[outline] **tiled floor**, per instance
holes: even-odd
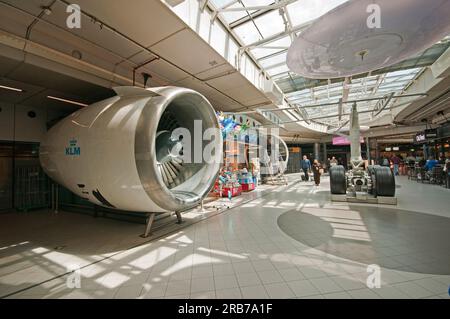
[[[137,237],[142,231],[142,225],[67,213],[56,216],[45,214],[28,216],[0,215],[6,222],[0,223],[0,295],[13,298],[270,298],[449,298],[448,290],[450,283],[450,190],[431,185],[421,185],[401,177],[398,180],[398,206],[393,208],[330,202],[329,185],[325,177],[320,188],[307,183],[292,183],[286,188],[272,188],[271,192],[244,202],[240,206],[198,222],[149,242]],[[376,264],[381,267],[381,288],[369,289],[366,284],[368,276],[367,265]],[[80,288],[69,288],[77,285],[77,272],[65,274],[81,265]],[[25,222],[28,232],[20,232]]]

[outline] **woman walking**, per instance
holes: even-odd
[[[315,159],[312,166],[313,173],[314,177],[315,185],[318,186],[320,185],[320,177],[323,169],[322,169],[321,165],[317,159]]]

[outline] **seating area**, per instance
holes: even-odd
[[[427,171],[424,167],[420,167],[420,166],[416,164],[414,165],[408,165],[408,179],[412,180],[416,180],[418,182],[431,184],[440,185],[447,188],[450,188],[449,182],[448,167],[446,171],[444,168],[444,165],[436,165],[431,171]]]

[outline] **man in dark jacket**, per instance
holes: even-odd
[[[305,175],[305,180],[308,181],[309,181],[309,175],[308,173],[311,169],[311,163],[307,157],[308,156],[304,155],[302,160],[301,161],[301,168],[303,171]]]

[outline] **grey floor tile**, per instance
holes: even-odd
[[[172,281],[168,282],[167,288],[166,291],[166,296],[187,295],[191,294],[190,293],[191,280],[182,280],[180,281]]]
[[[223,276],[216,276],[214,277],[214,281],[216,289],[217,290],[232,288],[236,288],[239,286],[235,275],[227,275]]]
[[[343,289],[336,284],[331,278],[327,277],[326,278],[322,278],[310,279],[310,282],[319,290],[321,294],[325,294],[330,293],[342,291]]]
[[[139,285],[127,286],[123,286],[119,288],[114,296],[115,299],[135,299],[139,297],[143,288],[143,284],[137,284]]]
[[[412,282],[407,282],[403,283],[395,284],[392,286],[398,289],[404,293],[415,299],[423,298],[432,296],[435,294],[430,291],[424,288],[419,285]]]
[[[288,285],[297,297],[302,297],[316,295],[320,294],[320,291],[307,280],[298,280],[300,281],[295,281],[288,283]]]
[[[242,297],[241,290],[238,288],[230,288],[228,289],[217,290],[216,293],[216,297],[219,299],[241,299]]]
[[[275,283],[282,282],[284,281],[282,277],[280,275],[277,270],[265,270],[267,271],[263,271],[257,272],[257,273],[262,283],[265,284]]]
[[[210,291],[206,291],[201,292],[193,293],[190,294],[190,299],[215,299],[216,297],[216,291],[214,290]]]
[[[296,268],[287,268],[285,269],[280,269],[278,270],[280,274],[286,282],[295,281],[303,279],[305,279],[305,278],[301,272]]]
[[[380,296],[373,291],[373,290],[368,288],[364,288],[364,289],[351,290],[347,291],[352,297],[354,299],[380,299]]]
[[[268,294],[271,299],[286,299],[295,297],[294,293],[292,291],[286,283],[274,283],[272,284],[268,284],[264,285],[265,288]]]
[[[191,296],[194,293],[209,291],[215,290],[214,279],[213,277],[201,277],[203,278],[198,278],[192,279],[190,288]]]
[[[265,286],[259,285],[258,286],[254,286],[242,287],[241,288],[242,295],[244,299],[265,299],[269,298],[264,287]]]
[[[448,292],[450,288],[450,281],[447,285],[440,282],[432,278],[423,278],[425,279],[421,279],[413,281],[411,282],[420,286],[437,295],[439,295]]]
[[[367,288],[366,283],[364,283],[360,280],[359,276],[352,277],[352,275],[348,275],[346,276],[342,276],[330,277],[335,283],[343,289],[346,290],[353,290]]]
[[[142,298],[147,299],[147,298],[151,299],[152,298],[161,297],[165,296],[165,294],[167,287],[167,282],[162,282],[164,283],[146,284],[142,285],[144,286],[139,297]]]
[[[326,277],[329,275],[323,271],[323,270],[315,268],[307,267],[307,266],[305,267],[298,267],[298,268],[306,279],[309,279]]]
[[[373,289],[374,292],[382,298],[385,299],[410,299],[410,296],[406,294],[400,290],[394,287],[390,286],[382,286],[382,287],[375,289]]]
[[[249,286],[253,286],[260,285],[261,283],[261,281],[259,277],[256,273],[248,273],[244,274],[237,274],[237,278],[239,286],[242,287]]]
[[[272,263],[268,260],[255,260],[257,261],[252,261],[253,266],[256,272],[268,270],[275,270],[275,269]]]
[[[349,293],[345,292],[341,291],[343,292],[337,292],[324,294],[323,297],[326,299],[352,299],[352,297]]]
[[[246,262],[233,263],[233,265],[232,265],[236,274],[254,273],[255,271],[255,270],[252,263],[249,261],[244,261]]]

